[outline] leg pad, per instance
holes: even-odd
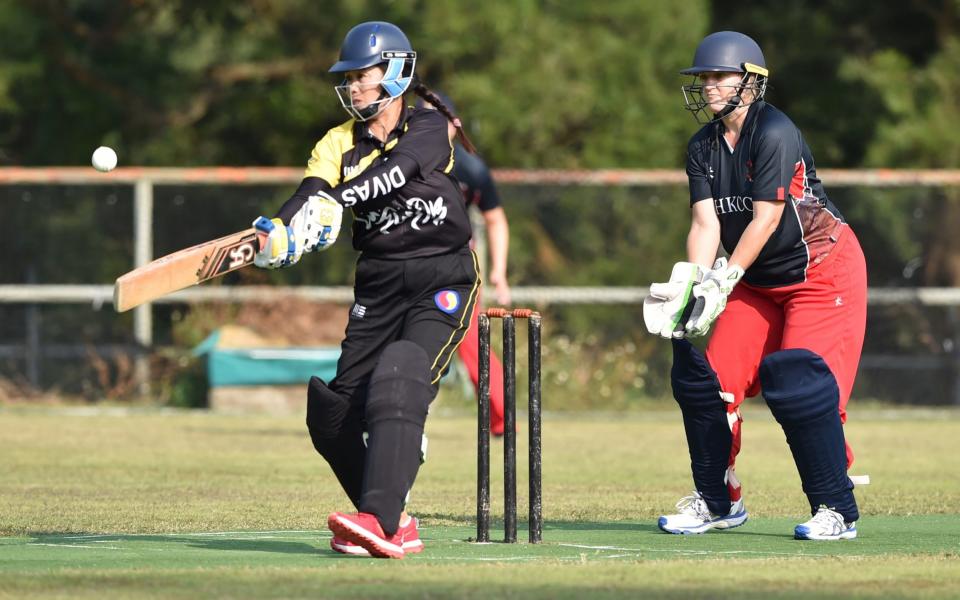
[[[391,535],[395,532],[409,491],[413,485],[421,462],[424,426],[428,410],[435,393],[434,388],[430,383],[430,364],[426,352],[417,344],[402,340],[391,344],[385,348],[371,377],[365,413],[369,434],[360,510],[377,516],[385,533]]]
[[[822,357],[806,349],[789,349],[770,354],[761,363],[759,373],[763,395],[774,416],[783,429],[799,472],[804,491],[814,513],[821,504],[842,514],[847,522],[855,522],[859,516],[853,492],[853,484],[847,476],[846,449],[843,429],[839,413],[839,390],[836,379]]]
[[[671,371],[671,381],[674,397],[681,408],[691,461],[694,483],[712,513],[716,515],[726,515],[730,509],[730,494],[725,480],[733,439],[727,417],[726,408],[717,376],[704,355],[687,340],[673,340],[673,365]]]
[[[353,504],[358,507],[362,489],[362,477],[366,456],[366,448],[363,438],[362,414],[353,408],[349,400],[333,391],[320,378],[312,377],[308,385],[306,423],[314,446],[318,453],[326,459]]]

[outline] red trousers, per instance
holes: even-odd
[[[503,370],[502,363],[491,347],[490,358],[490,414],[491,434],[502,435],[504,428]],[[477,388],[479,379],[479,329],[478,320],[481,302],[478,294],[478,298],[468,331],[457,351],[460,358],[464,364],[475,389]]]
[[[727,405],[728,420],[734,437],[726,478],[732,501],[740,500],[740,484],[734,473],[735,460],[741,446],[741,418],[739,408],[745,398],[760,393],[758,371],[761,360],[767,355],[780,350],[798,348],[808,349],[822,357],[836,378],[840,392],[839,409],[842,424],[846,422],[846,405],[851,393],[861,354],[866,326],[867,284],[865,260],[858,239],[847,225],[831,253],[819,264],[808,269],[806,282],[777,288],[758,288],[742,282],[731,293],[726,307],[719,317],[707,348],[708,361],[717,374]],[[847,467],[853,463],[853,452],[847,444]]]

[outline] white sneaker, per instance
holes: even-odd
[[[846,523],[842,515],[824,506],[820,506],[814,516],[808,522],[795,526],[795,540],[830,540],[853,539],[857,537],[856,522]]]
[[[683,498],[675,505],[680,512],[676,514],[661,516],[658,521],[658,527],[665,532],[675,534],[700,534],[712,529],[727,529],[737,527],[746,522],[748,516],[742,499],[731,504],[731,508],[728,514],[723,516],[716,516],[711,513],[699,492],[694,491],[692,495]]]

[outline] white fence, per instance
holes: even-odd
[[[348,304],[354,300],[352,288],[345,286],[269,286],[248,285],[244,286],[200,286],[173,293],[153,302],[157,304],[192,303],[274,302],[281,296],[320,302]],[[643,286],[526,286],[512,288],[512,298],[517,305],[527,304],[539,306],[555,304],[640,304],[648,293],[648,288]],[[0,303],[71,304],[89,304],[97,310],[113,303],[113,285],[0,284]],[[890,305],[911,303],[927,306],[960,306],[960,288],[946,287],[926,287],[922,288],[869,288],[867,301],[872,305]]]
[[[153,260],[153,192],[156,185],[290,185],[292,191],[304,173],[300,168],[119,168],[105,174],[85,167],[59,167],[55,168],[0,168],[0,185],[87,185],[126,184],[134,187],[134,254],[131,269]],[[686,185],[686,174],[680,170],[595,170],[591,171],[549,170],[494,170],[494,178],[499,184],[527,185],[647,186],[660,185]],[[344,303],[353,301],[350,287],[325,287],[201,286],[173,294],[156,302],[241,302],[258,301],[284,294],[311,300]],[[821,169],[820,174],[831,187],[859,186],[863,187],[960,186],[960,170],[841,170]],[[647,292],[647,287],[538,287],[515,287],[512,291],[515,304],[630,304],[642,302]],[[0,285],[0,303],[54,304],[59,303],[89,304],[96,308],[112,304],[112,285],[19,285]],[[870,288],[869,303],[873,305],[914,303],[926,306],[960,306],[960,288]],[[153,328],[150,304],[134,309],[134,336],[139,347],[150,347],[153,342]],[[877,364],[902,365],[902,360],[895,357],[872,357]],[[942,360],[910,360],[915,367],[924,368],[940,365]],[[147,378],[145,361],[137,366],[145,382]],[[960,347],[958,343],[953,359],[960,367]],[[0,355],[15,352],[12,348],[0,347]],[[960,405],[959,383],[953,396]]]

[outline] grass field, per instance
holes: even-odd
[[[874,484],[857,489],[862,515],[859,540],[833,543],[794,542],[792,527],[807,511],[790,455],[779,428],[764,410],[746,413],[744,449],[738,464],[751,521],[737,530],[691,537],[669,536],[655,529],[656,517],[690,489],[688,458],[677,411],[667,410],[637,415],[546,415],[544,423],[544,545],[473,544],[476,478],[475,421],[467,415],[444,414],[441,405],[428,423],[430,453],[413,494],[410,510],[421,518],[426,551],[399,562],[342,557],[329,550],[329,532],[322,527],[328,512],[349,507],[324,462],[314,454],[300,417],[228,416],[191,412],[61,409],[0,409],[0,537],[0,597],[394,597],[641,597],[687,598],[956,597],[960,584],[960,477],[956,474],[960,413],[952,411],[853,410],[847,436],[859,455],[854,473],[870,473]],[[501,471],[493,471],[495,518],[500,511]],[[520,515],[524,515],[525,470],[520,462]],[[492,465],[502,465],[499,443],[494,444]],[[522,427],[519,454],[525,457]]]

